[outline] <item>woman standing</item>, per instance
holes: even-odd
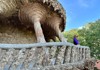
[[[79,43],[78,39],[76,38],[79,36],[75,35],[74,36],[73,41],[74,45],[78,45]]]

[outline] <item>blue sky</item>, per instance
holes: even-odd
[[[65,31],[72,30],[70,29],[78,28],[90,22],[96,21],[96,20],[100,19],[100,0],[58,0],[63,6],[65,8],[67,17],[66,22],[67,20],[66,27]]]

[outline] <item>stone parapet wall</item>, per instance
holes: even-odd
[[[64,69],[62,68],[65,68],[65,69],[66,70],[68,69],[66,69],[68,66],[69,68],[72,67],[73,69],[73,66],[77,68],[78,67],[82,67],[79,65],[83,65],[84,68],[85,64],[83,64],[88,62],[84,62],[88,59],[92,59],[90,57],[90,51],[88,47],[80,46],[76,46],[70,43],[62,43],[58,42],[60,43],[50,43],[40,44],[42,43],[38,44],[39,43],[35,44],[31,44],[31,47],[28,49],[24,48],[22,49],[18,48],[20,49],[16,48],[18,49],[7,49],[4,48],[3,50],[3,45],[4,47],[7,47],[8,46],[8,48],[9,48],[9,46],[9,45],[4,44],[4,46],[3,44],[1,45],[0,46],[2,49],[0,49],[0,68],[3,70],[3,69],[6,70],[4,69],[10,70],[8,69],[12,70],[16,70],[15,69],[19,70],[23,69],[24,70],[29,70],[33,69],[34,70],[38,70],[37,67],[40,67],[40,70],[57,70],[56,68],[58,68],[58,70],[64,70]],[[43,45],[44,46],[46,46],[47,45],[52,45],[52,47],[48,46],[49,47],[44,47],[47,50],[43,50]],[[60,45],[58,44],[63,44],[64,46],[56,46],[56,45]],[[12,47],[17,45],[16,43],[16,45],[12,44]],[[40,47],[35,47],[35,45],[39,46]],[[66,47],[67,48],[63,49],[64,47],[66,45]],[[41,68],[42,66],[42,69]],[[35,68],[37,69],[34,69]]]

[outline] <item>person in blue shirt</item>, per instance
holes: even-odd
[[[78,45],[79,43],[78,39],[76,38],[79,36],[75,35],[74,36],[73,41],[74,45]]]

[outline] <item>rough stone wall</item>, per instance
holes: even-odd
[[[18,12],[18,11],[21,6],[22,4],[23,6],[22,2],[25,1],[35,2],[39,2],[43,4],[41,5],[46,5],[47,8],[51,8],[51,11],[55,12],[60,15],[61,18],[62,16],[63,21],[61,25],[60,25],[62,28],[62,32],[64,30],[66,21],[66,14],[64,9],[60,3],[56,0],[0,0],[0,18],[3,17],[9,17],[13,15],[14,13]],[[18,15],[17,14],[17,16],[18,16]]]
[[[26,49],[28,50],[24,49],[20,49],[22,50],[16,49],[5,49],[7,50],[3,49],[0,49],[0,54],[1,52],[0,57],[0,70],[94,70],[94,59],[88,58],[90,59],[74,62],[73,62],[69,63],[71,62],[63,64],[55,65],[41,66],[37,64],[42,61],[40,60],[42,59],[38,59],[42,56],[43,58],[43,56],[39,54],[37,56],[37,53],[35,53],[35,48],[31,48],[33,49]]]
[[[11,22],[7,20],[8,21],[4,20],[6,22],[1,23],[3,22],[0,22],[0,43],[15,43],[16,44],[21,43],[25,44],[23,43],[35,43],[36,42],[36,38],[34,32],[33,31],[35,30],[31,31],[33,30],[29,30],[23,26],[16,24],[14,20],[14,23],[13,21]]]

